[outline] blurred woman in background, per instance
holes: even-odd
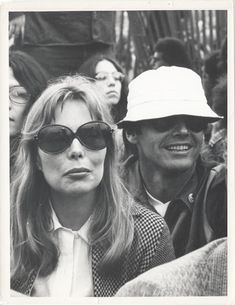
[[[30,56],[21,51],[10,51],[9,58],[9,121],[11,153],[11,159],[14,159],[14,155],[17,149],[20,135],[24,120],[30,108],[42,91],[46,88],[48,79],[49,77],[46,71]]]
[[[114,57],[107,55],[102,54],[98,54],[91,57],[79,68],[79,73],[96,79],[98,87],[104,92],[107,99],[107,105],[110,107],[112,116],[115,123],[122,119],[125,115],[127,110],[126,108],[127,102],[127,79],[124,74],[123,70]]]

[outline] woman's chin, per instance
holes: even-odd
[[[114,97],[113,98],[111,97],[108,98],[110,108],[111,107],[117,105],[119,101],[119,99]]]
[[[17,129],[11,128],[10,129],[10,133],[9,131],[10,137],[11,138],[13,138],[19,134],[19,131]]]

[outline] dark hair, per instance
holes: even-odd
[[[155,46],[154,51],[157,52],[161,52],[162,54],[162,59],[165,61],[165,65],[170,66],[178,66],[192,69],[192,65],[191,60],[187,52],[185,43],[184,42],[176,38],[170,37],[166,37],[158,40]]]
[[[218,65],[220,57],[220,52],[218,49],[207,56],[204,61],[204,70],[207,74],[211,82],[212,81],[214,83],[220,74],[220,72],[218,68]]]
[[[47,86],[47,82],[49,79],[49,75],[34,58],[27,54],[22,51],[16,50],[18,51],[10,51],[9,56],[9,66],[12,68],[14,76],[21,86],[23,86],[30,95],[30,99],[28,104],[28,108],[26,109],[26,113],[41,93]]]
[[[9,65],[12,70],[14,76],[21,86],[25,88],[27,92],[30,96],[30,98],[24,113],[25,117],[27,115],[31,107],[44,89],[47,87],[47,82],[49,78],[49,74],[44,70],[36,60],[29,55],[21,51],[17,50],[11,50],[9,53]],[[15,159],[16,158],[19,141],[19,134],[15,135],[16,136],[11,136],[10,141],[10,153],[11,171],[13,170]]]
[[[223,116],[225,118],[223,119],[225,124],[227,123],[227,75],[225,75],[220,78],[219,78],[218,82],[215,86],[212,91],[212,109],[219,115]]]
[[[144,121],[138,121],[134,122],[126,122],[123,126],[122,135],[125,148],[125,158],[132,154],[136,156],[138,155],[137,145],[130,143],[128,139],[127,138],[126,134],[135,134],[133,133],[140,134],[141,132],[141,123]]]
[[[92,56],[79,67],[78,72],[83,75],[86,76],[90,77],[95,78],[96,68],[97,65],[100,61],[105,60],[109,61],[114,65],[117,70],[118,71],[124,73],[123,69],[122,68],[117,61],[112,55],[106,54],[97,54],[93,56]],[[112,113],[113,119],[115,123],[121,120],[125,117],[127,110],[127,102],[128,82],[126,77],[125,77],[122,83],[120,100],[119,103],[112,108]]]
[[[221,74],[227,73],[227,37],[226,37],[223,42],[220,50],[219,59],[218,68]]]
[[[212,91],[215,86],[218,82],[220,77],[222,77],[224,73],[225,74],[226,74],[227,68],[227,60],[222,55],[223,53],[227,54],[227,52],[226,47],[225,49],[226,44],[225,40],[221,50],[216,50],[211,53],[205,58],[204,63],[204,68],[203,85],[208,102],[208,103],[212,108],[213,99],[212,95]]]

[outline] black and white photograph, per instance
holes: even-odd
[[[112,1],[94,5],[61,2],[57,7],[56,2],[47,5],[19,2],[1,6],[3,32],[1,62],[5,74],[1,87],[5,97],[1,104],[1,171],[0,200],[6,204],[0,208],[2,249],[0,255],[2,269],[0,299],[10,304],[62,304],[190,304],[207,304],[230,305],[234,300],[232,286],[234,266],[232,255],[234,248],[234,99],[234,36],[233,1],[198,1],[174,1],[139,1],[135,4]]]

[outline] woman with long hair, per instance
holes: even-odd
[[[79,296],[112,296],[123,284],[152,267],[172,260],[174,256],[168,228],[161,217],[136,204],[122,183],[118,175],[115,154],[115,142],[112,133],[111,117],[95,82],[79,75],[61,78],[50,84],[31,108],[24,125],[11,186],[11,289],[30,296],[74,297]]]
[[[13,161],[17,152],[18,144],[24,120],[29,110],[35,101],[42,91],[46,88],[49,77],[48,73],[29,55],[21,51],[10,51],[9,56],[9,123],[10,135],[11,157],[11,164],[13,167]]]
[[[128,82],[126,77],[122,68],[118,62],[113,56],[106,54],[96,54],[88,59],[88,60],[81,65],[78,72],[86,76],[96,79],[98,87],[103,91],[106,97],[106,105],[110,108],[113,119],[115,123],[123,119],[126,114],[127,108],[127,100]]]

